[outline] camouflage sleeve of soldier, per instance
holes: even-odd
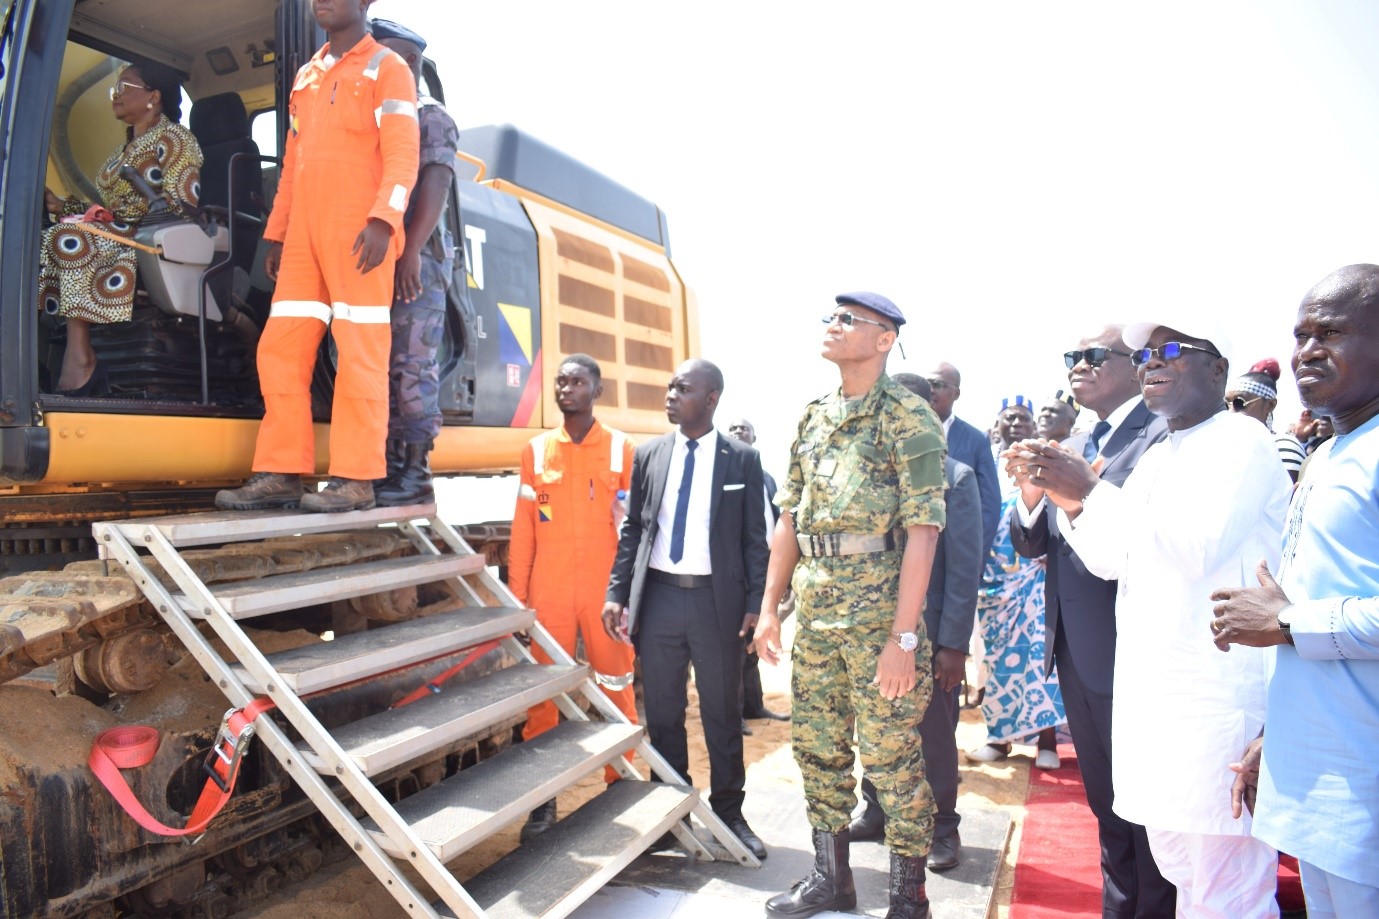
[[[525,605],[529,593],[528,588],[535,555],[536,499],[534,464],[534,453],[535,441],[529,441],[523,448],[520,467],[520,483],[510,533],[508,569],[508,584],[515,597]]]
[[[788,470],[774,497],[774,504],[784,512],[789,512],[798,506],[803,492],[804,483],[799,450],[813,408],[812,404],[805,412],[798,425],[796,437],[792,443]]]
[[[941,425],[928,405],[920,405],[916,411],[902,411],[895,413],[887,447],[891,452],[899,483],[898,523],[904,527],[933,525],[942,528],[946,520],[944,463],[946,448]]]
[[[426,104],[421,108],[419,118],[420,142],[420,166],[423,171],[427,165],[441,165],[454,173],[456,166],[456,156],[458,151],[459,135],[456,123],[444,108],[437,104]]]

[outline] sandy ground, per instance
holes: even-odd
[[[235,919],[387,919],[406,915],[360,863],[349,860],[327,867],[300,886],[278,893],[261,907],[237,914]],[[1007,919],[1011,897],[1014,861],[1020,842],[1026,795],[1034,749],[1017,745],[1009,759],[993,764],[962,764],[959,809],[1000,808],[1010,813],[1014,827],[998,883],[992,919]],[[752,721],[753,735],[743,738],[750,785],[771,780],[770,768],[793,768],[785,758],[768,755],[790,743],[789,722]],[[520,820],[456,859],[449,867],[461,880],[474,875],[516,846]],[[697,787],[708,788],[707,755],[697,717],[697,699],[691,686],[689,729],[692,780]],[[768,708],[781,711],[789,710],[789,663],[776,668],[761,666]],[[560,813],[568,813],[603,789],[601,774],[595,773],[562,794],[559,799]],[[985,741],[985,729],[978,710],[964,709],[958,731],[959,750],[975,749]],[[637,767],[646,773],[645,765],[638,760]]]

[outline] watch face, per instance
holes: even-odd
[[[916,634],[912,632],[908,632],[899,634],[898,639],[899,645],[903,651],[912,651],[916,649],[918,645],[918,639]]]

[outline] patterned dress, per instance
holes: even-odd
[[[45,231],[40,256],[39,305],[46,313],[104,324],[130,319],[135,291],[136,249],[114,240],[83,231],[70,223],[59,223]],[[184,204],[196,205],[200,190],[199,172],[203,159],[197,140],[187,129],[162,116],[150,129],[112,154],[95,178],[105,207],[116,218],[110,222],[93,222],[87,225],[130,239],[150,208],[142,195],[120,173],[125,166],[132,166],[156,193],[166,198],[175,211],[182,212]],[[81,215],[89,205],[75,198],[66,199],[62,216]]]
[[[1008,491],[1003,502],[998,530],[983,573],[977,615],[985,650],[984,663],[987,676],[982,706],[990,743],[1031,742],[1041,730],[1067,724],[1056,676],[1044,677],[1045,605],[1045,560],[1020,558],[1012,546],[1009,521],[1014,501],[1020,500],[1018,490]]]

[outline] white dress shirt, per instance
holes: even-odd
[[[1213,591],[1219,588],[1258,586],[1254,567],[1265,558],[1276,571],[1280,540],[1291,487],[1266,428],[1246,416],[1221,411],[1194,427],[1175,432],[1146,451],[1121,489],[1103,480],[1092,490],[1075,522],[1059,511],[1060,523],[1070,545],[1092,574],[1119,581],[1112,735],[1116,814],[1155,830],[1216,835],[1250,835],[1249,813],[1235,820],[1230,812],[1230,789],[1235,775],[1229,768],[1263,726],[1267,661],[1263,649],[1238,646],[1223,654],[1212,642]]]
[[[683,476],[688,439],[677,429],[669,465],[668,475],[658,513],[658,531],[652,547],[649,563],[651,568],[675,574],[698,575],[712,574],[709,544],[712,489],[718,434],[712,429],[696,441],[697,446],[694,452],[694,467],[687,510],[682,558],[676,563],[669,558],[676,507]]]

